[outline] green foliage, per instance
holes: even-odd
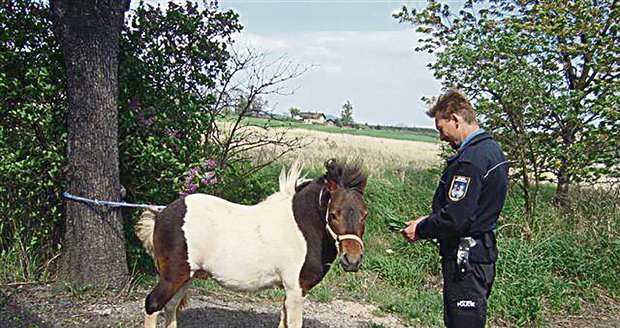
[[[2,260],[2,280],[24,280],[45,279],[49,273],[49,261],[59,250],[59,242],[62,230],[61,214],[63,210],[60,197],[64,182],[64,173],[62,169],[66,146],[65,109],[66,103],[64,70],[58,45],[52,34],[48,8],[41,3],[30,1],[16,1],[2,0],[0,4],[0,65],[0,118],[0,207],[0,256]]]
[[[301,111],[300,109],[295,107],[291,107],[289,110],[291,117],[296,117],[300,115]]]
[[[216,147],[205,142],[213,131],[216,117],[212,110],[216,96],[213,90],[224,72],[230,55],[227,49],[231,34],[242,29],[237,21],[237,15],[231,11],[221,12],[211,7],[200,9],[197,3],[188,2],[182,6],[170,2],[166,10],[141,3],[130,17],[123,31],[121,42],[120,83],[120,127],[121,181],[128,192],[128,201],[153,202],[169,202],[174,199],[179,188],[179,180],[191,167],[208,159],[215,159],[219,155]],[[226,163],[217,163],[223,169]]]
[[[342,105],[342,109],[340,118],[338,123],[342,126],[350,125],[354,122],[353,117],[353,106],[348,100],[346,103]]]
[[[618,158],[617,145],[620,141],[620,98],[618,81],[620,50],[615,44],[620,36],[618,27],[620,16],[616,3],[612,1],[565,1],[553,0],[536,2],[492,1],[470,1],[465,2],[462,9],[454,11],[446,4],[431,2],[420,11],[404,9],[395,17],[418,26],[418,31],[427,36],[417,50],[436,54],[437,59],[429,66],[437,78],[443,80],[446,87],[459,88],[471,95],[483,117],[483,124],[492,129],[512,162],[513,173],[519,180],[524,193],[528,215],[536,207],[537,193],[529,195],[530,181],[537,183],[543,179],[544,174],[554,177],[558,185],[556,199],[561,201],[565,197],[570,185],[594,181],[602,177],[618,177]]]

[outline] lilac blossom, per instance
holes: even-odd
[[[218,165],[217,164],[214,160],[210,159],[206,159],[204,162],[204,165],[208,168],[214,168]]]
[[[179,195],[186,196],[197,192],[201,185],[207,186],[214,185],[218,183],[217,175],[215,171],[210,170],[216,166],[216,162],[210,159],[204,161],[202,165],[200,166],[190,168],[185,177],[184,183]]]
[[[128,105],[131,110],[137,115],[138,124],[144,127],[148,127],[154,124],[156,118],[152,114],[151,108],[146,108],[146,114],[142,109],[142,105],[139,98],[135,97],[129,101]],[[147,119],[145,117],[146,115],[151,116]]]
[[[168,135],[178,139],[181,139],[183,135],[181,131],[175,129],[169,128],[164,128],[164,133]]]

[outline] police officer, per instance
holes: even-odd
[[[447,160],[447,166],[443,172],[432,202],[432,213],[409,222],[407,227],[403,230],[403,235],[411,242],[421,239],[438,239],[442,261],[444,320],[446,327],[484,327],[486,321],[487,301],[491,291],[495,275],[495,265],[498,255],[494,230],[505,200],[508,184],[508,163],[502,151],[491,135],[480,128],[476,120],[474,110],[466,96],[455,90],[449,90],[437,98],[435,104],[426,112],[430,117],[434,117],[436,126],[442,140],[447,142],[458,152]]]

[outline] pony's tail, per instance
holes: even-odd
[[[280,173],[279,180],[279,185],[280,193],[291,196],[295,194],[295,188],[298,182],[302,170],[302,166],[298,158],[291,166],[287,175],[287,173],[284,167]]]
[[[155,260],[154,252],[153,235],[154,232],[155,218],[160,211],[152,207],[148,207],[147,210],[142,213],[139,220],[135,226],[135,231],[138,238],[142,242],[146,252]]]

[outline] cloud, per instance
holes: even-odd
[[[293,106],[306,110],[320,111],[339,116],[343,102],[350,101],[354,104],[354,118],[359,121],[374,124],[388,124],[405,123],[418,126],[433,126],[433,122],[423,113],[427,106],[419,99],[423,96],[436,95],[441,88],[426,67],[427,63],[433,59],[430,55],[413,51],[419,36],[412,28],[394,31],[378,31],[364,32],[360,31],[308,32],[297,35],[259,35],[245,32],[236,39],[238,44],[264,50],[275,56],[285,55],[289,59],[303,65],[314,65],[313,69],[300,78],[291,82],[291,88],[298,90],[290,97],[269,96],[269,102],[279,112],[285,112]]]
[[[285,57],[293,62],[303,65],[313,65],[312,69],[300,78],[290,81],[289,88],[297,91],[289,97],[268,96],[269,103],[279,112],[285,112],[293,106],[306,110],[315,110],[339,116],[343,102],[350,101],[354,104],[353,116],[357,121],[375,124],[390,124],[403,123],[419,126],[434,126],[434,122],[423,113],[427,106],[419,99],[423,96],[437,95],[441,87],[425,66],[434,58],[427,54],[413,52],[420,36],[413,29],[397,23],[390,14],[401,9],[398,3],[373,1],[359,2],[353,5],[347,2],[329,1],[319,5],[305,1],[271,2],[227,1],[236,11],[242,13],[241,20],[246,29],[235,36],[237,44],[270,53],[274,58]],[[166,8],[166,0],[144,0],[155,5],[160,3]],[[138,2],[132,1],[132,9]]]

